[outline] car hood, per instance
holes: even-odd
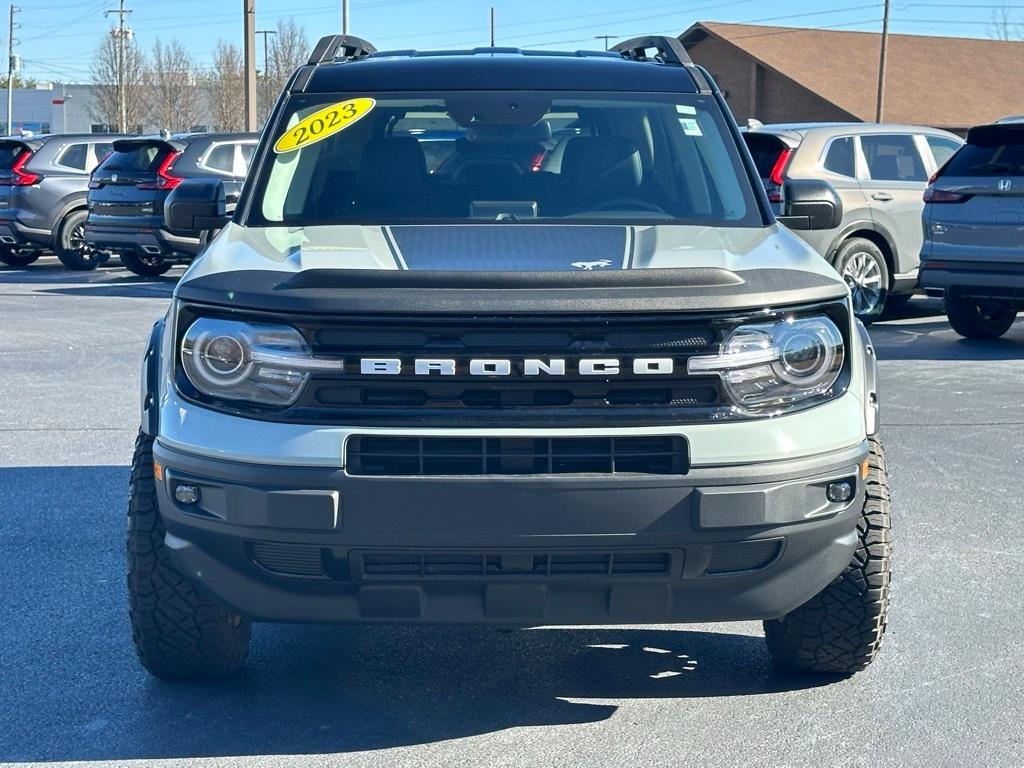
[[[847,295],[845,283],[813,249],[780,224],[759,228],[729,228],[676,225],[636,226],[514,223],[449,225],[337,226],[248,228],[229,223],[185,274],[176,291],[179,298],[268,308],[326,310],[339,302],[356,311],[367,311],[342,300],[347,293],[366,295],[366,288],[390,288],[410,299],[409,291],[431,291],[428,312],[441,304],[442,294],[474,295],[462,310],[501,309],[493,301],[495,293],[546,293],[548,301],[527,311],[552,311],[567,298],[564,292],[607,299],[632,293],[638,303],[661,295],[682,300],[680,308],[723,308],[821,300]],[[372,291],[374,298],[388,299],[387,291]]]

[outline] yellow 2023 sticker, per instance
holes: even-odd
[[[326,138],[350,127],[370,112],[376,104],[374,98],[362,97],[330,105],[308,116],[290,128],[277,141],[274,146],[274,152],[279,153],[291,152]]]

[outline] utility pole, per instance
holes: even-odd
[[[265,83],[268,79],[269,75],[268,35],[272,35],[277,34],[276,30],[255,30],[255,35],[263,35],[264,63],[264,68],[263,75]]]
[[[349,35],[349,0],[342,0],[342,5],[341,9],[342,17],[342,35]]]
[[[890,0],[884,0],[883,23],[881,40],[878,83],[875,122],[880,124],[883,119],[884,106],[885,86],[888,34],[890,15]]]
[[[594,39],[600,39],[604,41],[604,50],[607,51],[609,50],[609,41],[613,39],[617,39],[617,36],[609,35],[597,35]]]
[[[15,26],[14,19],[15,13],[21,9],[12,5],[10,6],[9,25],[8,48],[8,57],[9,61],[8,70],[7,95],[7,135],[13,135],[13,80],[15,69],[15,55],[13,50],[15,42],[14,33]]]
[[[255,0],[243,0],[244,54],[245,77],[244,82],[245,130],[249,132],[255,132],[257,123],[256,102],[255,34]]]
[[[115,13],[119,17],[117,30],[113,33],[117,39],[117,93],[119,124],[119,131],[127,133],[127,97],[125,77],[125,40],[130,31],[125,25],[125,17],[133,11],[125,9],[126,0],[119,0],[119,10],[109,10],[104,12],[104,17]]]
[[[490,47],[493,48],[495,47],[495,9],[492,5],[490,8]]]

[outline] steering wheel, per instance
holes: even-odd
[[[659,206],[649,201],[637,198],[620,198],[607,201],[589,210],[596,212],[619,210],[639,210],[667,215],[667,212]]]

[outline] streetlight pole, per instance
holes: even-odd
[[[883,23],[881,40],[876,109],[875,119],[876,123],[881,123],[883,118],[884,106],[888,35],[890,15],[890,0],[884,0]]]
[[[255,132],[257,123],[256,100],[255,34],[255,0],[243,0],[244,54],[245,77],[244,84],[245,129],[248,132]]]
[[[349,35],[349,0],[342,0],[342,5],[341,9],[342,17],[342,35]]]
[[[13,130],[12,126],[13,118],[13,80],[15,68],[15,61],[13,49],[14,45],[14,31],[15,27],[14,16],[19,9],[12,4],[10,7],[9,22],[8,51],[7,109],[7,135],[13,135]]]
[[[490,8],[490,47],[493,48],[495,47],[495,41],[496,37],[495,32],[495,9],[492,5]]]

